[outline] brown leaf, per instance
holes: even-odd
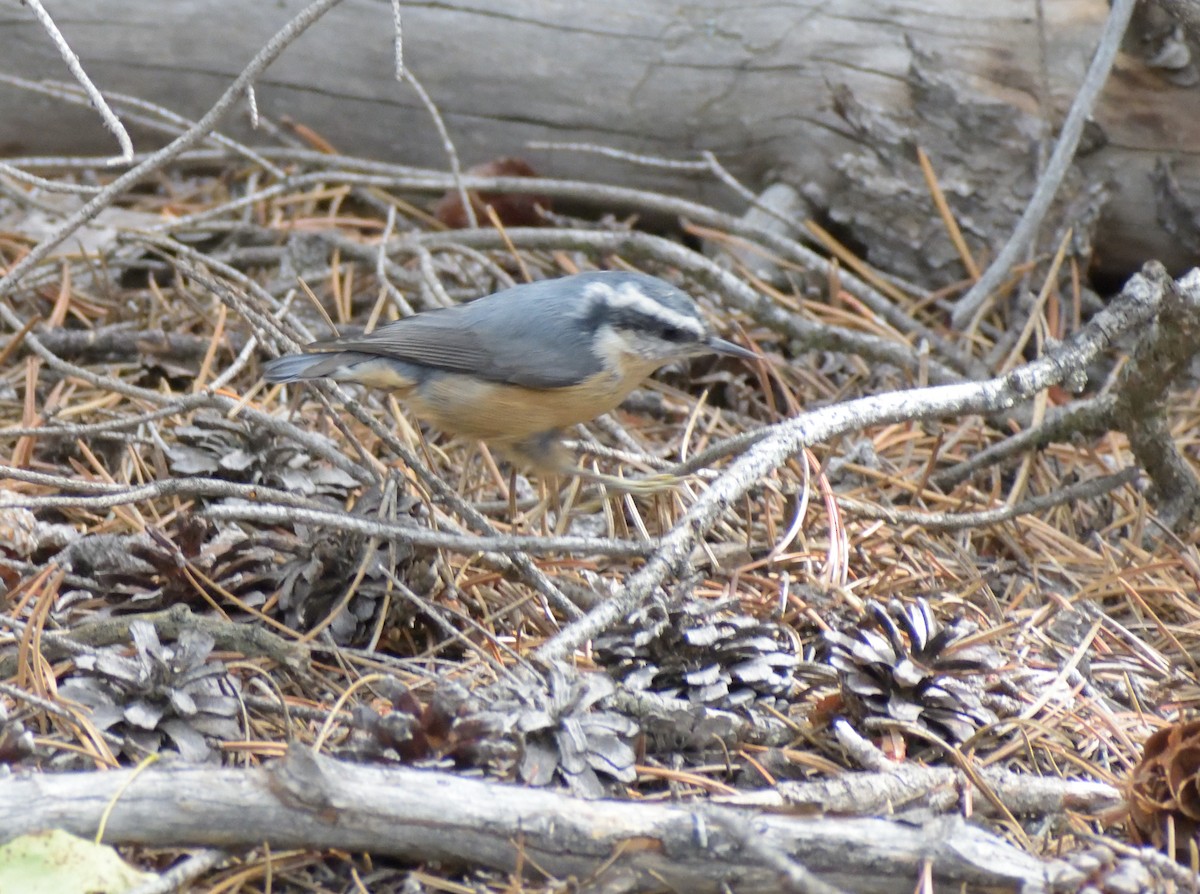
[[[493,193],[472,191],[467,192],[477,219],[482,225],[487,226],[486,206],[491,205],[500,221],[505,227],[540,226],[545,222],[537,207],[550,210],[552,201],[547,197],[530,193]],[[525,160],[515,157],[500,157],[468,169],[467,175],[486,177],[537,177],[537,172]],[[435,218],[451,229],[463,229],[471,226],[458,190],[449,190],[439,201],[434,210]]]

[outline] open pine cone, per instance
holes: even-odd
[[[192,424],[173,429],[174,441],[167,445],[167,458],[171,471],[179,475],[205,475],[252,484],[262,483],[308,497],[326,497],[340,504],[358,483],[347,473],[310,456],[291,442],[265,429],[260,429],[240,420],[231,420],[216,411],[201,410],[196,413]]]
[[[870,601],[865,619],[851,632],[828,631],[829,661],[838,672],[844,700],[859,719],[884,718],[915,724],[949,742],[960,742],[970,737],[980,726],[996,722],[997,716],[981,702],[978,676],[992,668],[995,657],[987,648],[955,649],[956,643],[974,630],[960,619],[941,627],[926,600],[919,598],[915,604],[903,606],[895,600],[886,607]]]
[[[498,775],[514,775],[531,786],[545,786],[561,780],[574,794],[597,798],[609,794],[612,781],[631,783],[636,779],[635,753],[630,743],[639,730],[636,722],[601,705],[616,689],[611,679],[600,673],[582,673],[565,663],[551,663],[543,675],[515,675],[508,681],[471,693],[453,683],[442,681],[424,703],[398,683],[387,688],[393,708],[382,713],[362,706],[355,711],[356,730],[343,753],[371,760],[398,761],[424,766],[474,767]]]
[[[1128,784],[1128,800],[1131,819],[1136,831],[1143,840],[1162,850],[1167,850],[1169,841],[1173,838],[1176,857],[1187,861],[1193,843],[1200,847],[1200,719],[1173,724],[1154,732],[1144,743],[1142,759],[1132,771]]]
[[[219,760],[220,754],[210,743],[242,737],[236,679],[227,673],[224,664],[210,657],[215,642],[209,634],[185,628],[173,645],[162,644],[155,627],[144,620],[131,621],[129,629],[134,648],[132,657],[124,645],[105,647],[75,657],[75,671],[57,688],[60,697],[88,707],[93,724],[123,736],[122,751],[135,760],[173,746],[185,759],[198,762]]]
[[[734,611],[736,600],[718,602],[690,601],[670,609],[659,603],[651,603],[630,614],[624,621],[594,642],[594,658],[615,678],[632,690],[653,692],[711,706],[726,708],[754,702],[774,706],[790,693],[799,656],[795,638],[781,625]]]
[[[463,687],[449,680],[439,681],[424,701],[397,680],[387,677],[375,687],[390,705],[359,705],[354,710],[354,733],[339,751],[341,756],[363,761],[396,762],[422,767],[454,767],[461,771],[481,769],[498,776],[507,775],[519,758],[519,744],[503,735],[501,725],[482,718],[483,704]]]

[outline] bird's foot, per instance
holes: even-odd
[[[616,495],[629,494],[641,497],[647,497],[671,491],[677,488],[684,479],[679,476],[667,473],[656,474],[636,479],[631,479],[585,470],[578,470],[576,474],[599,485],[601,493],[596,497],[577,504],[578,508],[589,511],[599,507],[608,495]]]

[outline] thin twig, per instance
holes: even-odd
[[[250,84],[302,33],[342,0],[315,0],[271,38],[204,116],[189,130],[133,168],[118,177],[70,216],[57,230],[42,240],[0,278],[0,295],[8,295],[21,278],[80,226],[93,218],[115,198],[153,172],[160,169],[185,150],[203,140],[239,99]],[[18,330],[21,326],[6,302],[0,302],[0,318]]]
[[[128,891],[128,894],[169,894],[185,887],[207,872],[219,867],[231,859],[231,855],[226,851],[219,849],[201,849],[153,879]]]
[[[1073,160],[1084,126],[1107,79],[1137,0],[1113,0],[1105,27],[1089,68],[1064,122],[1057,142],[1045,170],[1010,237],[983,274],[957,302],[951,316],[952,325],[962,330],[993,295],[1030,243],[1047,212]]]
[[[285,524],[297,522],[404,543],[418,547],[451,550],[467,554],[479,552],[510,555],[551,554],[599,555],[615,557],[639,557],[650,553],[656,545],[654,541],[640,542],[580,536],[547,537],[522,535],[475,536],[435,531],[413,525],[385,522],[338,512],[246,503],[226,503],[205,507],[200,514],[215,520],[245,520],[268,524]],[[160,481],[160,485],[173,485],[166,490],[186,490],[187,480]],[[114,497],[85,499],[92,505],[101,505]]]
[[[1075,436],[1095,437],[1112,428],[1112,415],[1116,397],[1111,394],[1103,394],[1056,410],[1040,424],[973,453],[970,458],[931,475],[930,482],[935,487],[948,489],[968,479],[984,469],[995,466],[1016,455],[1054,443],[1066,441]]]
[[[463,183],[461,166],[456,147],[451,139],[440,111],[421,83],[409,68],[404,65],[402,18],[399,0],[393,0],[392,4],[394,35],[394,58],[395,78],[400,81],[407,81],[413,89],[431,117],[440,138],[449,163],[456,190],[468,222],[471,228],[477,228],[478,222],[472,201]]]
[[[151,130],[176,136],[194,127],[195,122],[167,108],[136,96],[110,91],[107,96],[113,104],[124,111],[128,118]],[[0,81],[23,90],[53,97],[66,102],[90,106],[90,98],[73,84],[53,81],[32,81],[0,71]],[[203,142],[225,149],[235,157],[240,156],[259,166],[276,178],[284,179],[286,172],[256,150],[215,130],[203,137]],[[151,158],[151,154],[132,156],[119,162],[139,164]],[[57,183],[60,191],[73,184],[63,184],[59,181],[40,181],[53,189]],[[100,187],[75,186],[76,191],[98,192]],[[146,112],[149,116],[129,114],[129,108]]]
[[[1130,467],[1120,472],[1059,488],[1047,494],[1030,498],[1019,503],[988,510],[943,513],[906,510],[870,504],[854,499],[840,496],[836,498],[839,506],[861,517],[884,520],[892,524],[916,524],[930,530],[949,531],[979,528],[1002,523],[1021,516],[1043,511],[1054,507],[1097,497],[1136,480],[1141,472],[1137,467]]]
[[[105,126],[116,139],[121,149],[121,156],[112,160],[113,164],[129,162],[135,152],[128,133],[84,70],[78,58],[39,0],[23,0],[24,4],[30,7],[35,17],[54,43],[72,75],[86,93],[90,102],[100,116]]]

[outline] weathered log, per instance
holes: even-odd
[[[801,816],[711,805],[584,800],[549,791],[405,768],[380,768],[341,763],[298,748],[286,760],[258,769],[221,769],[199,766],[153,767],[148,770],[50,774],[0,780],[0,841],[37,829],[61,828],[82,836],[94,836],[107,810],[104,841],[160,847],[207,846],[238,849],[269,843],[272,848],[342,848],[416,860],[534,872],[593,880],[599,890],[778,891],[781,877],[801,866],[822,881],[859,892],[910,892],[927,863],[936,886],[1010,892],[1042,880],[1047,866],[996,836],[950,815],[920,825],[883,819]]]
[[[954,0],[733,2],[720,6],[613,0],[603,3],[515,0],[501,5],[468,0],[404,4],[404,61],[432,94],[466,165],[501,155],[525,155],[544,174],[645,186],[739,209],[744,202],[707,173],[646,167],[577,152],[529,150],[528,141],[578,141],[685,160],[708,150],[753,189],[780,178],[802,187],[813,214],[842,225],[880,267],[933,286],[960,279],[965,272],[934,211],[916,162],[916,146],[927,151],[973,251],[992,255],[1019,213],[1034,177],[1037,139],[1054,131],[1081,78],[1108,8],[1102,0],[1051,0],[1040,36],[1033,3],[960,4]],[[1191,198],[1200,193],[1200,117],[1194,114],[1197,88],[1173,84],[1170,73],[1145,65],[1146,52],[1121,60],[1096,114],[1098,140],[1065,192],[1054,223],[1076,221],[1094,232],[1095,264],[1101,272],[1122,273],[1155,256],[1174,268],[1190,262],[1200,244]],[[101,17],[87,0],[60,0],[51,12],[100,89],[137,95],[197,118],[265,41],[302,5],[298,2],[108,0]],[[289,49],[257,85],[258,108],[276,121],[287,116],[313,128],[346,152],[444,168],[442,143],[413,90],[393,79],[391,17],[386,3],[347,0]],[[116,152],[93,112],[0,84],[0,154]],[[63,62],[31,15],[17,6],[0,19],[0,73],[66,80]],[[263,143],[244,118],[226,126],[238,138]],[[1043,248],[1064,228],[1047,225]]]

